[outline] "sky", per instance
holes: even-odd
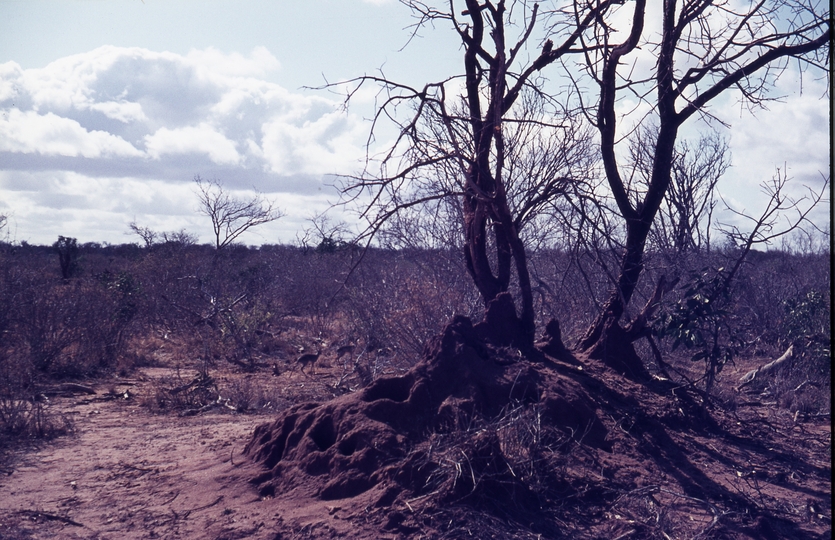
[[[332,175],[356,173],[363,159],[372,94],[362,94],[347,112],[336,94],[311,87],[381,71],[393,79],[416,85],[460,72],[461,56],[455,34],[446,28],[428,29],[410,41],[412,19],[407,8],[393,0],[0,0],[0,214],[8,215],[8,240],[50,245],[59,235],[75,237],[81,242],[139,242],[128,230],[131,222],[159,231],[187,230],[210,242],[209,219],[199,215],[193,177],[218,178],[233,193],[245,199],[257,190],[276,203],[286,216],[240,238],[247,244],[295,242],[311,219],[337,201]],[[802,94],[793,77],[787,75],[776,89],[783,99],[753,117],[730,98],[718,103],[712,112],[733,126],[725,132],[731,146],[733,166],[719,189],[730,205],[755,213],[763,200],[758,185],[786,165],[798,194],[804,185],[819,186],[829,170],[829,101],[824,83],[805,77]],[[822,209],[817,218],[822,225],[829,213]]]

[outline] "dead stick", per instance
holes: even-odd
[[[206,505],[188,510],[188,515],[192,512],[201,510],[209,508],[218,504],[225,497],[221,494],[215,501],[207,505]]]
[[[69,518],[52,514],[47,513],[38,511],[31,511],[25,510],[20,513],[29,515],[33,519],[40,517],[49,520],[55,521],[59,521],[66,524],[79,527],[83,527],[85,526]]]

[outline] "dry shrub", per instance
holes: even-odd
[[[0,360],[0,434],[5,438],[51,438],[72,432],[73,425],[70,419],[63,415],[57,415],[50,410],[45,397],[37,394],[31,367],[24,359],[17,355],[1,355]]]
[[[0,400],[0,432],[12,437],[49,439],[73,432],[74,426],[72,422],[67,416],[53,413],[46,405],[35,399],[15,399],[4,395]]]
[[[174,376],[163,377],[155,381],[151,394],[142,401],[143,405],[155,412],[162,412],[167,410],[180,411],[197,410],[217,402],[219,397],[218,389],[214,379],[208,375],[208,369],[201,369],[193,379],[187,382],[178,369]]]
[[[226,383],[220,390],[220,394],[224,399],[228,399],[230,404],[239,412],[273,412],[287,407],[287,400],[280,395],[280,391],[276,388],[270,388],[251,377],[244,377],[234,379]]]
[[[830,413],[831,409],[831,383],[818,377],[810,377],[809,371],[802,363],[802,358],[800,363],[779,370],[763,384],[762,394],[770,400],[776,401],[779,407],[787,410],[793,414],[811,416]]]
[[[655,484],[638,488],[622,493],[607,510],[604,515],[609,521],[604,531],[612,538],[640,538],[650,540],[666,540],[672,538],[714,538],[711,532],[720,522],[723,517],[737,512],[721,510],[711,502],[666,489]],[[683,515],[687,515],[689,519],[682,519]]]
[[[422,494],[439,506],[463,502],[501,515],[510,511],[506,506],[509,500],[516,506],[511,513],[518,516],[518,511],[540,512],[548,500],[557,496],[560,489],[568,489],[559,474],[569,462],[569,452],[572,442],[570,433],[564,433],[542,421],[541,406],[537,404],[524,405],[520,402],[494,419],[468,418],[464,411],[457,411],[460,415],[459,427],[446,433],[436,432],[423,444],[416,448],[408,464],[411,469],[432,471],[427,477]]]
[[[141,402],[143,406],[155,412],[177,412],[182,415],[196,414],[211,409],[234,411],[242,413],[272,412],[286,408],[287,400],[281,396],[279,389],[270,387],[251,375],[237,376],[233,375],[229,380],[219,381],[209,375],[207,362],[203,362],[195,376],[190,379],[177,369],[174,374],[157,379],[154,383],[151,391]]]
[[[63,281],[55,281],[34,272],[20,273],[8,290],[10,305],[16,307],[9,323],[8,343],[21,354],[27,355],[32,365],[38,372],[60,378],[84,376],[112,368],[123,352],[137,308],[135,298],[139,288],[134,278],[124,272],[117,274],[105,273],[95,278],[75,278]]]
[[[75,292],[72,286],[62,283],[44,283],[22,279],[16,284],[18,288],[15,295],[15,304],[17,304],[17,314],[15,318],[15,337],[19,338],[18,347],[26,349],[32,364],[38,371],[47,372],[70,345],[75,341],[77,332],[74,324],[75,304]]]
[[[831,310],[828,296],[810,289],[783,302],[783,319],[780,327],[781,345],[791,344],[792,357],[775,370],[753,383],[749,391],[757,391],[770,401],[776,401],[777,405],[795,415],[815,415],[828,414],[831,408],[831,339],[829,334],[831,327]]]
[[[456,255],[445,251],[393,252],[382,250],[368,255],[367,260],[355,273],[346,290],[346,315],[352,323],[351,334],[360,336],[366,351],[379,353],[365,361],[374,361],[368,367],[374,378],[382,374],[405,370],[412,366],[421,353],[428,340],[440,332],[445,323],[458,314],[477,319],[482,315],[482,303],[463,269],[455,265]]]
[[[69,418],[52,412],[45,397],[37,394],[33,370],[31,365],[26,358],[18,354],[8,354],[8,351],[0,351],[0,443],[3,439],[26,438],[51,438],[72,432],[73,426]]]

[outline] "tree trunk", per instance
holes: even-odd
[[[588,353],[590,357],[600,359],[617,371],[631,378],[644,380],[648,375],[632,344],[631,338],[619,323],[626,307],[632,298],[643,268],[643,256],[645,243],[650,229],[647,224],[633,221],[628,224],[626,250],[621,261],[621,269],[617,283],[605,305],[580,342],[579,349]]]
[[[522,334],[517,341],[525,347],[533,347],[535,333],[535,318],[532,292],[525,248],[516,228],[502,189],[497,189],[490,201],[482,201],[474,194],[466,194],[464,200],[465,230],[466,241],[465,248],[465,257],[468,271],[472,277],[486,308],[500,294],[508,291],[511,275],[511,262],[515,263],[522,304],[519,317]],[[496,266],[495,273],[490,263],[487,248],[487,216],[492,217],[496,256]]]
[[[579,349],[603,360],[608,365],[627,375],[636,378],[645,378],[647,373],[633,347],[631,338],[619,324],[620,320],[636,289],[643,269],[643,256],[650,229],[670,184],[677,127],[674,114],[661,115],[662,121],[656,142],[651,180],[643,202],[632,211],[631,206],[625,211],[627,232],[625,251],[621,260],[620,271],[617,282],[602,310],[579,343]]]

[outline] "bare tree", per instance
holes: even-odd
[[[751,216],[744,211],[735,209],[726,203],[726,209],[744,222],[750,224],[750,230],[746,231],[736,224],[720,224],[720,230],[731,244],[739,248],[740,253],[727,275],[725,286],[727,289],[738,272],[749,252],[757,245],[768,244],[795,231],[802,231],[804,226],[815,225],[808,219],[811,213],[824,198],[829,184],[829,177],[825,178],[819,193],[807,187],[808,194],[799,198],[792,197],[785,192],[789,179],[785,165],[782,170],[778,168],[771,180],[762,184],[760,189],[770,198],[759,216]]]
[[[625,31],[616,33],[616,24],[602,16],[591,31],[582,35],[586,72],[599,89],[594,122],[600,134],[602,159],[608,184],[626,230],[626,240],[617,281],[606,304],[581,341],[581,347],[604,358],[622,355],[629,342],[618,323],[634,293],[643,269],[643,255],[649,233],[671,185],[675,148],[681,126],[695,115],[709,118],[708,105],[719,96],[734,91],[752,108],[764,105],[774,82],[794,62],[802,71],[810,67],[823,71],[830,53],[831,25],[828,9],[816,0],[778,0],[736,4],[715,0],[665,0],[659,5],[660,13],[648,7],[647,0],[637,0],[618,9],[631,9],[631,21]],[[652,143],[651,173],[646,188],[640,191],[631,190],[623,175],[617,148],[623,137],[618,133],[619,105],[626,96],[644,101],[651,111],[643,118],[659,127]],[[655,64],[643,71],[634,66],[649,53],[654,53]],[[654,33],[644,24],[647,19],[660,21],[660,33]]]
[[[332,253],[348,247],[352,244],[344,240],[351,235],[348,225],[343,222],[333,222],[330,217],[324,214],[318,214],[310,219],[311,226],[305,229],[302,235],[297,237],[299,243],[305,252],[313,248],[317,251],[323,253]]]
[[[284,216],[280,210],[274,207],[274,203],[266,199],[259,192],[251,200],[242,200],[232,197],[219,180],[203,180],[199,175],[193,179],[197,187],[197,193],[200,203],[199,212],[209,217],[212,223],[216,249],[220,250],[234,241],[242,234],[253,227],[274,221]]]
[[[163,243],[174,244],[181,246],[191,246],[197,244],[199,238],[194,234],[188,232],[183,228],[178,231],[166,231],[159,234]]]
[[[701,273],[685,283],[683,287],[686,292],[657,323],[656,330],[660,336],[674,339],[674,348],[680,344],[695,352],[691,360],[705,362],[704,380],[705,394],[709,396],[717,376],[728,361],[732,360],[736,352],[735,342],[741,342],[728,314],[733,311],[734,289],[744,263],[754,246],[766,244],[810,224],[809,214],[823,199],[829,183],[827,178],[819,193],[810,189],[808,195],[798,198],[791,197],[786,192],[786,186],[789,180],[785,169],[777,171],[771,180],[762,184],[763,190],[769,201],[758,217],[727,207],[744,225],[721,225],[721,231],[735,248],[727,265],[719,269]]]
[[[533,299],[522,229],[557,198],[565,195],[572,184],[588,178],[590,139],[573,112],[541,90],[545,82],[537,75],[542,69],[575,52],[580,36],[613,4],[607,1],[577,10],[575,24],[557,25],[560,43],[544,39],[538,47],[532,44],[534,32],[542,33],[555,13],[542,14],[536,3],[469,0],[451,3],[442,11],[419,1],[402,1],[416,16],[415,32],[428,25],[449,24],[461,39],[464,73],[416,88],[381,77],[367,76],[356,79],[347,99],[365,83],[380,85],[381,95],[368,147],[381,121],[392,120],[399,131],[395,144],[381,155],[371,156],[363,175],[349,179],[343,187],[349,200],[371,201],[362,214],[369,222],[366,238],[370,240],[390,218],[417,207],[428,207],[438,219],[458,219],[463,233],[466,267],[486,305],[509,289],[515,273],[520,313],[520,345],[532,346],[535,329]],[[535,51],[533,59],[527,59],[529,48]]]
[[[8,242],[10,237],[9,225],[8,218],[9,216],[5,214],[0,214],[0,242]]]
[[[137,235],[142,239],[145,244],[145,248],[149,248],[154,245],[159,235],[156,231],[154,231],[149,227],[144,227],[139,225],[134,221],[129,224],[129,227],[133,233]]]
[[[129,224],[130,229],[142,239],[147,249],[159,243],[172,244],[176,244],[184,246],[188,246],[196,244],[198,240],[197,236],[182,229],[178,231],[169,231],[157,232],[148,227],[139,226],[135,221]]]

